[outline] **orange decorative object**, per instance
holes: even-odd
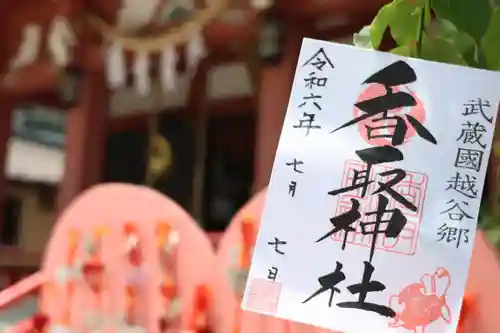
[[[174,231],[172,227],[169,223],[165,222],[160,222],[156,227],[156,235],[157,245],[164,245],[168,240],[170,233]]]
[[[241,232],[242,248],[240,254],[240,262],[241,268],[249,268],[252,254],[253,248],[255,244],[255,235],[256,233],[254,220],[246,216],[241,223]]]
[[[188,331],[202,333],[210,331],[209,326],[209,311],[211,300],[211,292],[207,285],[204,284],[197,287],[195,292],[194,299],[192,307],[191,317],[189,321],[189,326]]]
[[[249,269],[254,245],[255,245],[255,239],[256,229],[254,220],[248,216],[245,216],[242,221],[240,229],[240,242],[239,251],[239,269]],[[240,330],[242,313],[240,307],[237,307],[234,311],[234,316],[235,320],[234,324],[233,333],[238,333]]]
[[[77,252],[80,244],[79,243],[79,234],[77,230],[73,229],[69,231],[68,238],[68,251],[66,263],[67,267],[71,267],[75,264]]]
[[[68,238],[67,254],[66,263],[66,269],[71,270],[75,267],[77,254],[78,249],[80,245],[80,237],[79,233],[76,229],[72,229],[69,231]],[[66,289],[65,302],[66,306],[63,307],[63,313],[61,321],[63,325],[69,326],[71,319],[71,311],[76,285],[76,281],[72,275],[67,282],[65,288]]]
[[[171,300],[177,296],[177,290],[175,282],[168,277],[164,279],[164,280],[160,287],[160,293],[165,300]]]
[[[95,228],[93,232],[93,237],[95,249],[95,252],[99,252],[100,253],[102,246],[102,240],[104,237],[108,232],[108,228],[105,226],[100,226],[96,228]]]
[[[175,249],[178,244],[178,240],[177,233],[168,222],[162,222],[157,225],[156,230],[156,242],[158,247],[164,249],[166,254],[171,251]]]
[[[177,282],[174,274],[177,264],[177,238],[175,235],[176,231],[167,222],[160,222],[156,228],[156,242],[158,253],[161,274],[160,291],[160,295],[164,314],[159,320],[160,332],[164,332],[171,324],[171,319],[169,315],[177,309],[172,309],[172,302],[178,297]]]
[[[176,333],[187,327],[196,285],[210,279],[213,272],[215,256],[209,240],[189,214],[176,203],[162,194],[143,186],[127,184],[103,184],[88,190],[65,212],[54,226],[41,269],[33,275],[0,292],[0,306],[7,316],[18,311],[16,302],[35,302],[31,296],[38,295],[40,311],[51,319],[46,333],[116,333],[120,332],[139,333],[151,332],[159,333],[159,325],[171,332]],[[138,269],[130,266],[126,251],[126,238],[124,234],[125,222],[134,222],[140,237],[143,262]],[[78,277],[72,308],[70,325],[65,325],[62,321],[66,295],[65,288],[68,277]],[[76,257],[77,266],[66,273],[66,263],[71,262],[69,248],[68,236],[71,228],[80,232],[80,243]],[[32,333],[32,318],[13,318],[11,326],[17,333]],[[83,265],[89,279],[96,278],[95,284],[102,287],[102,294],[95,294],[84,280],[82,271]],[[169,260],[163,263],[168,267],[169,276],[163,275],[158,256],[160,249],[169,254]],[[128,326],[125,310],[125,300],[130,305],[135,302],[134,323]],[[165,240],[157,246],[155,229],[159,222],[170,221],[171,226],[159,226],[159,230],[172,230],[157,238]],[[168,313],[164,312],[160,302],[161,282],[165,298],[173,299],[165,309]],[[97,228],[105,223],[109,228]],[[126,227],[128,232],[135,228]],[[184,294],[183,290],[192,292]]]

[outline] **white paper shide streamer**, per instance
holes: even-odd
[[[202,30],[199,28],[194,31],[193,35],[188,43],[187,48],[187,55],[188,69],[190,72],[194,72],[197,66],[201,60],[205,57],[207,53],[203,39]]]
[[[125,54],[122,45],[117,42],[115,42],[109,46],[106,51],[106,71],[108,84],[111,89],[118,89],[126,87],[127,77],[127,72]]]
[[[23,36],[21,40],[17,54],[11,61],[10,66],[12,70],[31,64],[38,58],[38,54],[40,51],[40,45],[42,37],[42,28],[38,24],[30,23],[24,27],[23,32]]]
[[[251,3],[252,7],[258,10],[263,10],[267,9],[271,6],[273,1],[271,0],[251,0]]]
[[[177,76],[177,67],[178,58],[175,45],[167,45],[163,50],[160,56],[160,67],[161,69],[160,78],[163,90],[166,91],[171,91],[175,90],[178,77]]]
[[[55,65],[59,67],[64,67],[68,65],[71,60],[71,52],[76,43],[76,38],[70,25],[66,18],[62,16],[56,16],[52,21],[49,33],[47,42],[51,57]]]
[[[151,81],[149,73],[150,67],[150,58],[148,53],[144,52],[139,52],[136,56],[133,67],[134,81],[135,86],[138,93],[143,96],[147,96],[151,90]]]

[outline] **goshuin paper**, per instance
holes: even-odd
[[[491,147],[499,101],[500,73],[414,59],[327,42],[305,39],[300,54],[288,108],[276,156],[250,272],[242,305],[243,309],[349,333],[452,333],[456,332],[475,234],[480,203]]]

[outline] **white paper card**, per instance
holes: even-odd
[[[474,239],[483,186],[491,147],[500,93],[500,73],[419,60],[322,41],[305,39],[301,50],[288,108],[277,152],[251,268],[242,305],[242,309],[349,333],[454,333],[458,322]]]

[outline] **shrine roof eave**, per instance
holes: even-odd
[[[18,97],[26,99],[29,96],[44,95],[58,90],[60,70],[47,60],[40,59],[36,62],[8,75],[1,83],[0,88],[5,93],[14,98]],[[237,43],[240,41],[247,41],[255,36],[255,25],[250,24],[245,26],[235,28],[230,25],[225,23],[213,22],[207,28],[204,33],[207,47],[214,56],[213,58],[215,62],[229,62],[241,60],[241,56],[237,50]],[[92,72],[96,73],[104,71],[105,65],[105,59],[101,45],[97,44],[81,45],[74,53],[74,57],[71,66],[85,72]],[[157,70],[157,66],[153,63],[152,70],[153,76]],[[135,55],[129,54],[130,59]]]
[[[256,25],[257,16],[249,12],[244,25],[239,25],[218,21],[214,21],[208,24],[203,31],[205,47],[209,50],[209,53],[214,53],[223,57],[227,61],[233,61],[238,58],[237,51],[239,43],[253,40],[257,33],[257,23]],[[103,71],[105,65],[105,61],[101,45],[95,44],[84,46],[73,55],[75,55],[74,64],[83,70],[93,72]],[[134,57],[133,52],[128,52],[127,57]]]

